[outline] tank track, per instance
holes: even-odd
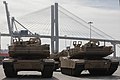
[[[76,64],[75,68],[74,69],[70,68],[61,68],[61,73],[64,74],[72,76],[80,76],[80,75],[84,68],[84,66],[80,64]]]
[[[54,64],[50,64],[52,65],[48,64],[47,66],[47,64],[43,66],[43,70],[41,71],[43,79],[44,78],[51,78],[53,74],[53,73],[54,69],[53,71],[54,67]]]
[[[110,67],[109,70],[108,70],[106,75],[111,75],[117,70],[119,63],[120,62],[112,62]]]
[[[117,70],[119,62],[112,62],[110,68],[108,69],[90,69],[89,72],[91,75],[106,76],[112,75],[116,70]]]
[[[15,71],[13,64],[13,62],[3,62],[3,65],[5,76],[10,78],[13,77],[17,77],[17,71]]]

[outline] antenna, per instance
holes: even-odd
[[[91,40],[91,30],[93,29],[91,29],[93,22],[88,22],[89,25],[90,23],[90,42]]]

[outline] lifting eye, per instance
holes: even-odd
[[[73,45],[76,46],[77,41],[73,41]]]
[[[80,47],[82,44],[81,40],[80,42],[79,40],[77,45],[77,41],[73,41],[73,46],[76,47]]]
[[[79,40],[77,45],[79,48],[82,44],[81,40],[80,42]]]

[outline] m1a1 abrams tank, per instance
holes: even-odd
[[[50,55],[49,46],[48,44],[41,45],[41,41],[38,37],[36,38],[30,38],[29,41],[24,41],[21,39],[18,40],[16,39],[13,40],[13,44],[9,46],[9,56],[10,56],[9,58],[5,58],[3,61],[3,64],[4,72],[7,78],[8,77],[15,77],[17,76],[17,72],[20,71],[40,71],[42,75],[42,77],[44,77],[48,78],[52,77],[54,65],[54,61],[53,59],[49,59]]]
[[[68,57],[60,57],[61,67],[61,71],[64,75],[65,74],[73,76],[79,76],[83,70],[88,70],[91,75],[111,75],[117,70],[119,62],[117,60],[107,59],[103,58],[113,53],[112,46],[105,46],[105,43],[104,46],[100,46],[100,43],[97,41],[93,41],[95,40],[91,41],[90,41],[84,45],[82,45],[82,42],[78,42],[78,44],[75,42],[73,42],[74,48],[70,49],[69,47],[67,50],[63,50],[60,54],[63,54],[67,56]]]

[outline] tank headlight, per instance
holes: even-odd
[[[105,64],[108,64],[106,61]]]

